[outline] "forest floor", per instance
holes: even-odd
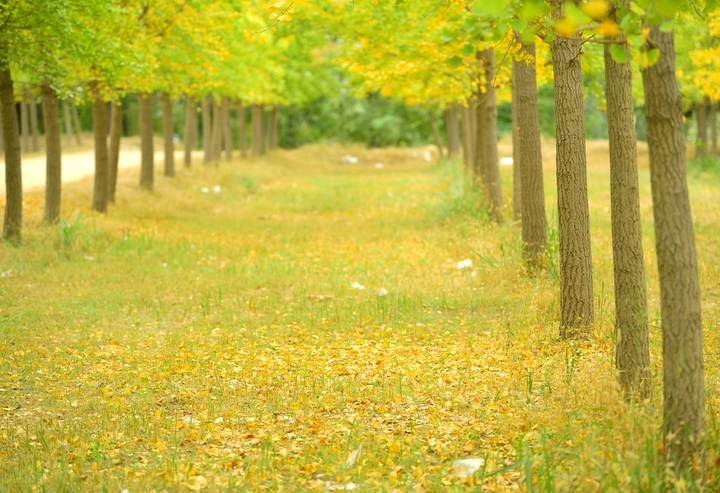
[[[205,168],[198,163],[169,180],[158,171],[153,193],[139,190],[137,167],[121,171],[116,203],[105,216],[91,213],[92,178],[87,177],[64,186],[62,222],[48,227],[42,223],[43,190],[26,192],[22,246],[0,245],[0,491],[374,491],[660,491],[662,382],[659,302],[646,149],[641,150],[641,200],[648,288],[654,394],[646,404],[626,405],[619,393],[613,373],[613,295],[607,143],[591,142],[588,172],[597,322],[585,340],[558,340],[557,220],[552,145],[545,142],[547,208],[551,231],[550,268],[533,279],[524,272],[517,225],[492,225],[458,163],[426,162],[424,149],[372,149],[316,146]],[[701,273],[708,399],[709,491],[717,491],[720,436],[716,420],[720,401],[720,244],[719,174],[689,173]],[[504,195],[509,204],[511,168],[502,167]],[[358,157],[357,165],[344,164],[346,154]],[[500,155],[510,154],[510,145],[503,141]]]

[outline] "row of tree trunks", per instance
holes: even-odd
[[[186,107],[186,116],[184,142],[184,168],[190,168],[192,163],[192,152],[195,146],[197,130],[197,105],[195,99],[188,95]]]
[[[0,110],[2,114],[2,129],[5,147],[5,169],[6,191],[5,211],[3,229],[3,238],[14,243],[19,243],[21,239],[22,219],[22,175],[20,138],[15,103],[13,83],[10,68],[6,65],[0,65]],[[0,44],[0,49],[8,49],[6,48]]]
[[[237,111],[238,127],[238,136],[240,147],[241,155],[242,159],[247,157],[247,137],[246,120],[247,116],[246,107],[242,103],[238,103]]]
[[[276,106],[273,106],[269,112],[268,133],[268,146],[271,151],[278,149],[278,110]]]
[[[458,104],[452,104],[445,110],[445,122],[448,156],[451,160],[458,156],[460,148],[460,132],[458,118]]]
[[[57,221],[60,216],[61,199],[62,167],[61,135],[59,113],[59,101],[57,95],[50,85],[46,83],[41,87],[42,97],[43,118],[45,129],[46,167],[45,211],[45,221],[49,223]]]
[[[225,97],[222,101],[221,113],[222,123],[222,138],[223,148],[225,152],[225,159],[229,161],[233,159],[233,142],[230,121],[230,100]]]
[[[208,95],[203,98],[201,105],[202,131],[203,159],[203,164],[206,165],[210,163],[212,158],[212,154],[210,148],[210,143],[212,139],[212,130],[211,126],[212,116],[212,95]]]
[[[152,102],[150,94],[140,94],[138,99],[139,107],[139,122],[141,142],[141,164],[140,187],[152,192],[154,185],[154,152],[153,131]]]
[[[445,157],[444,154],[442,142],[438,128],[436,122],[434,111],[430,109],[429,115],[429,119],[431,127],[434,142],[438,150],[441,161]]]
[[[717,125],[716,102],[706,97],[703,102],[697,103],[695,108],[697,124],[697,135],[695,153],[695,158],[702,158],[708,155],[714,157],[718,157],[717,133]]]
[[[26,98],[23,94],[20,105],[21,145],[22,153],[26,153],[30,151],[29,142],[29,134],[30,130],[29,121],[29,106]]]
[[[251,147],[253,156],[260,156],[266,154],[264,120],[264,114],[265,110],[263,105],[256,104],[252,105],[251,114],[252,121],[251,138]]]

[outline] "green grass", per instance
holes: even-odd
[[[355,483],[361,491],[599,491],[662,491],[659,431],[662,408],[658,285],[655,273],[648,172],[641,166],[641,196],[647,264],[655,392],[650,403],[628,406],[619,395],[613,374],[613,294],[606,150],[591,146],[589,173],[597,322],[589,340],[559,342],[557,275],[528,278],[523,269],[517,227],[490,225],[479,194],[470,188],[457,164],[428,164],[405,150],[375,151],[314,146],[266,158],[183,171],[173,180],[158,176],[154,194],[141,192],[131,171],[122,175],[117,203],[106,217],[89,212],[91,182],[72,183],[64,189],[63,220],[56,226],[42,226],[42,195],[28,195],[23,246],[0,245],[0,378],[0,491],[306,491]],[[714,205],[720,184],[714,175],[690,173],[703,292],[708,399],[709,491],[719,487],[716,469],[720,443],[714,410],[718,408],[718,321],[720,317],[720,214]],[[485,458],[484,466],[467,480],[452,475],[453,460],[467,457]],[[549,218],[556,217],[552,168],[546,172]],[[360,166],[341,166],[341,157],[350,151],[361,158]],[[504,190],[509,198],[510,171],[503,169]],[[355,464],[345,465],[350,454],[363,446]],[[473,267],[458,271],[456,263],[470,258]]]

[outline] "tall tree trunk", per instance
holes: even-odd
[[[211,137],[211,154],[212,162],[217,163],[221,156],[222,126],[222,109],[220,100],[215,97],[213,108],[212,132]]]
[[[82,130],[79,117],[77,105],[74,102],[71,107],[72,116],[76,132],[76,142],[78,146],[82,146]]]
[[[707,156],[708,141],[707,118],[706,105],[704,101],[696,104],[697,130],[696,150],[695,159]]]
[[[471,99],[467,104],[462,107],[462,136],[463,154],[465,169],[468,170],[472,170],[474,166],[475,135],[476,135],[473,129],[473,123],[475,119],[471,108],[475,101]]]
[[[0,65],[0,109],[2,113],[2,129],[5,146],[5,175],[6,191],[5,210],[3,230],[3,238],[14,243],[19,243],[21,239],[22,219],[22,165],[20,138],[15,103],[13,83],[10,68],[6,65]],[[0,49],[8,49],[0,44]]]
[[[537,271],[544,266],[547,247],[547,224],[545,206],[543,170],[536,75],[535,44],[522,45],[520,53],[525,57],[529,57],[532,61],[521,60],[513,62],[513,89],[516,113],[516,135],[518,143],[514,166],[520,169],[521,197],[521,204],[523,255],[530,270]]]
[[[30,151],[29,144],[29,105],[27,96],[24,90],[23,93],[20,104],[21,112],[21,127],[22,149],[22,153],[26,153]]]
[[[664,460],[675,469],[690,469],[701,483],[704,478],[705,440],[706,431],[705,414],[705,395],[701,303],[697,257],[686,177],[681,96],[675,74],[674,38],[672,32],[663,32],[656,25],[649,29],[648,43],[661,51],[657,63],[642,70],[645,101],[657,257],[661,295],[661,320],[663,339],[664,407]]]
[[[459,137],[458,114],[458,105],[454,103],[449,105],[445,113],[445,122],[447,143],[448,153],[448,157],[452,159],[456,157],[459,153]]]
[[[592,267],[587,186],[585,130],[583,110],[582,75],[580,62],[581,50],[580,42],[576,39],[570,39],[557,36],[551,45],[555,85],[555,103],[557,124],[556,135],[556,155],[560,252],[561,317],[560,334],[563,339],[586,333],[594,318]],[[553,18],[558,19],[563,17],[563,0],[553,0]]]
[[[189,169],[191,167],[192,159],[192,150],[193,150],[196,138],[197,126],[197,118],[196,103],[193,97],[188,96],[186,106],[186,116],[184,142],[184,166]]]
[[[519,148],[518,125],[517,90],[516,71],[521,68],[520,64],[525,62],[516,60],[513,64],[512,72],[511,116],[511,125],[513,168],[513,197],[512,201],[513,211],[513,219],[517,224],[521,224],[522,218],[522,191],[520,155]],[[524,52],[527,53],[529,49],[525,48]],[[533,69],[534,67],[534,58],[533,60]],[[534,52],[534,44],[532,48]]]
[[[169,94],[163,91],[162,96],[163,130],[164,136],[164,175],[168,177],[175,177],[174,142],[174,130],[172,110],[172,101]]]
[[[710,103],[710,127],[711,149],[711,154],[714,158],[718,156],[717,135],[716,105],[715,100]]]
[[[247,157],[247,140],[246,117],[246,110],[245,106],[241,103],[239,103],[237,108],[238,130],[238,135],[241,154],[242,159]]]
[[[2,129],[2,113],[0,110],[0,153],[4,153],[4,141]]]
[[[230,100],[227,98],[223,98],[222,103],[222,121],[223,141],[226,160],[232,160],[232,154],[233,146],[232,133],[230,123]]]
[[[268,139],[269,143],[269,150],[276,150],[278,146],[278,110],[277,106],[273,106],[270,111],[269,116],[269,135]]]
[[[483,91],[479,96],[479,103],[477,109],[477,130],[476,167],[480,170],[490,206],[490,215],[492,220],[498,223],[502,222],[502,194],[499,170],[497,142],[497,110],[495,89],[493,85],[494,72],[494,49],[480,50],[477,55],[483,71],[484,77]]]
[[[120,148],[122,133],[122,124],[123,114],[122,101],[120,100],[111,105],[110,120],[109,157],[108,195],[108,202],[113,203],[115,202],[119,164]]]
[[[203,98],[201,105],[202,115],[202,129],[203,151],[203,164],[207,165],[213,160],[212,151],[212,95],[208,95]]]
[[[107,105],[102,99],[100,92],[94,83],[91,88],[91,92],[93,99],[92,106],[94,141],[95,165],[94,187],[92,203],[93,209],[101,213],[107,212],[108,198],[108,178],[109,172],[108,155],[107,136],[108,124]]]
[[[434,111],[430,109],[429,116],[433,137],[435,145],[438,149],[439,155],[441,160],[444,159],[444,154],[442,142],[438,129],[435,118]]]
[[[619,382],[627,399],[643,400],[650,397],[652,380],[649,351],[647,305],[639,195],[637,154],[632,89],[632,75],[629,49],[624,45],[628,62],[616,63],[610,54],[610,45],[606,44],[604,54],[611,182],[611,211],[615,301],[616,364]],[[615,7],[610,17],[615,21]]]
[[[251,136],[252,154],[255,156],[259,156],[264,154],[264,108],[262,105],[256,104],[252,106],[252,132]]]
[[[33,152],[40,152],[39,137],[39,130],[38,113],[37,102],[34,96],[29,99],[30,104],[29,108],[30,110],[31,144],[31,148]]]
[[[41,86],[43,118],[45,128],[46,154],[46,182],[45,205],[45,222],[52,223],[59,219],[61,203],[61,167],[61,137],[58,96],[48,82]]]
[[[138,99],[139,103],[139,117],[141,144],[141,168],[140,187],[152,192],[154,185],[154,153],[153,130],[152,94],[140,94]]]
[[[67,147],[70,148],[73,144],[73,132],[71,118],[71,111],[67,100],[63,100],[63,109],[66,138]]]

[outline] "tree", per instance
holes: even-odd
[[[154,154],[153,131],[152,104],[152,94],[141,94],[138,96],[139,110],[139,120],[141,139],[141,168],[140,187],[152,192],[154,184]]]
[[[61,137],[59,113],[59,102],[56,92],[47,82],[41,86],[43,118],[45,129],[46,151],[46,180],[45,203],[45,222],[52,223],[59,219],[61,202],[61,172],[62,168],[61,153]]]
[[[551,45],[555,83],[557,180],[560,251],[560,284],[561,292],[560,307],[561,311],[560,332],[562,338],[572,337],[584,333],[594,320],[591,247],[590,240],[585,147],[585,131],[583,110],[582,73],[580,62],[581,48],[579,39],[556,36]],[[556,21],[564,18],[564,1],[553,0],[553,17]]]
[[[115,202],[119,164],[120,146],[122,134],[122,126],[123,110],[122,101],[118,100],[112,104],[110,119],[110,134],[108,150],[109,156],[108,185],[108,200],[110,204]]]
[[[3,232],[3,238],[15,243],[19,243],[21,239],[22,217],[22,178],[21,155],[19,130],[15,106],[13,82],[11,72],[7,60],[2,59],[3,55],[0,55],[0,108],[2,112],[2,127],[5,150],[5,164],[6,198]],[[6,45],[0,41],[0,54],[8,53]]]
[[[190,169],[192,162],[192,151],[195,145],[197,129],[197,118],[196,103],[194,98],[188,95],[186,105],[186,118],[185,125],[184,148],[184,167]]]
[[[690,470],[696,479],[702,481],[704,473],[705,421],[705,395],[701,304],[697,258],[686,176],[681,97],[675,73],[675,61],[673,33],[664,31],[656,24],[649,27],[645,57],[660,55],[656,63],[643,68],[642,77],[645,94],[647,127],[657,258],[660,283],[663,344],[664,422],[664,458],[667,465],[674,470]]]
[[[94,135],[95,169],[94,187],[92,203],[93,209],[101,213],[107,212],[108,198],[108,178],[109,168],[107,139],[108,129],[108,124],[107,105],[103,99],[98,83],[94,80],[91,84],[92,100],[93,129]]]
[[[164,134],[164,175],[168,177],[175,177],[174,145],[174,131],[172,109],[172,101],[170,95],[166,92],[162,92],[162,99],[163,128]]]

